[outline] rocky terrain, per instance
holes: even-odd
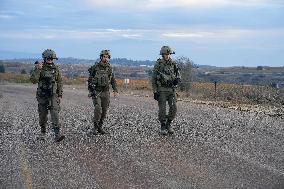
[[[262,113],[251,111],[243,111],[207,104],[178,101],[178,115],[173,124],[176,134],[172,136],[160,136],[157,115],[157,102],[150,97],[125,96],[121,94],[117,99],[111,98],[109,113],[105,126],[109,133],[108,135],[89,137],[87,132],[92,123],[93,106],[91,101],[87,96],[87,90],[81,89],[65,88],[60,115],[63,130],[67,139],[61,143],[54,143],[51,128],[45,141],[40,141],[36,139],[39,133],[37,107],[35,96],[36,87],[29,85],[0,85],[0,188],[265,188],[284,188],[284,119],[280,116],[272,116]]]

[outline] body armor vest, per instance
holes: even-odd
[[[41,72],[40,78],[38,86],[38,92],[37,92],[39,97],[51,97],[55,92],[56,94],[56,86],[57,88],[56,81],[56,73],[57,75],[56,67],[52,67],[54,66],[50,67],[44,67],[42,71]]]
[[[98,66],[95,71],[96,71],[94,78],[94,84],[99,87],[105,87],[109,85],[110,81],[109,74],[109,70],[108,68],[104,69],[100,69]]]
[[[165,64],[161,62],[160,61],[157,71],[158,72],[157,77],[158,82],[157,80],[158,85],[165,87],[172,87],[173,83],[173,82],[176,78],[175,68],[174,64],[170,63],[171,64]]]

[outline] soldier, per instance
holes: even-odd
[[[111,58],[111,55],[109,50],[102,50],[100,54],[100,62],[97,63],[90,68],[88,69],[89,73],[88,83],[89,97],[92,97],[93,102],[95,109],[94,108],[94,113],[93,124],[94,126],[90,133],[94,135],[101,134],[106,134],[106,131],[102,128],[104,120],[105,120],[110,100],[110,94],[109,89],[111,84],[114,93],[113,93],[115,98],[116,97],[118,92],[117,87],[116,81],[114,77],[113,69],[109,63],[109,59]]]
[[[162,59],[158,59],[155,65],[153,70],[152,81],[152,86],[154,94],[154,99],[158,101],[159,111],[159,120],[161,124],[161,135],[173,134],[174,130],[172,129],[171,124],[176,115],[177,108],[176,103],[176,95],[175,88],[180,81],[180,74],[176,62],[173,61],[170,56],[171,54],[175,54],[169,46],[163,46],[160,51],[160,55],[162,55]],[[169,111],[168,116],[166,110],[166,105],[167,101],[169,106]]]
[[[36,62],[35,69],[31,73],[30,81],[34,84],[38,83],[38,86],[36,95],[38,103],[39,123],[41,129],[41,133],[40,138],[43,139],[46,133],[46,129],[47,121],[48,110],[50,111],[51,117],[52,126],[55,134],[55,142],[59,142],[65,138],[65,136],[60,134],[59,112],[60,110],[60,102],[62,98],[63,88],[61,74],[57,65],[54,64],[53,60],[58,59],[54,51],[50,49],[46,49],[42,54],[43,62]]]

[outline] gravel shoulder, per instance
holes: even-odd
[[[103,136],[87,137],[87,129],[92,126],[93,105],[91,100],[87,97],[87,90],[65,87],[60,116],[63,130],[67,137],[65,141],[58,144],[53,141],[53,135],[49,122],[48,135],[45,142],[36,140],[39,130],[38,124],[37,103],[35,96],[36,87],[31,85],[0,85],[0,188],[284,188],[284,119],[253,112],[246,112],[203,104],[197,104],[189,102],[178,101],[178,115],[173,124],[175,135],[163,137],[159,135],[159,123],[157,117],[158,110],[157,103],[151,98],[120,95],[116,100],[112,97],[108,117],[105,126],[109,133]]]

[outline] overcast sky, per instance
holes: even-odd
[[[59,57],[70,57],[96,59],[101,49],[110,49],[114,57],[123,57],[136,60],[157,60],[161,46],[168,45],[172,47],[176,53],[173,57],[184,56],[191,58],[195,63],[219,66],[255,66],[259,65],[278,66],[284,66],[284,0],[116,0],[20,0],[0,0],[0,50],[34,53],[40,54],[45,48],[51,48],[55,50]]]

